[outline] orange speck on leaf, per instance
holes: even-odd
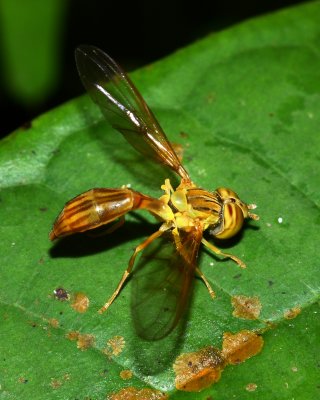
[[[257,319],[260,315],[261,310],[262,306],[259,297],[249,297],[242,295],[232,296],[231,301],[233,308],[234,306],[233,316],[236,317],[246,319],[253,320]]]
[[[123,337],[121,336],[114,336],[114,337],[108,340],[106,348],[103,349],[103,351],[106,355],[111,356],[118,356],[123,350],[125,346],[125,341]]]
[[[66,336],[69,340],[74,341],[76,340],[77,342],[77,348],[81,350],[86,350],[90,347],[92,347],[95,341],[95,339],[94,335],[90,334],[82,334],[77,331],[70,331]]]
[[[84,293],[78,292],[80,293],[75,293],[72,300],[71,307],[76,311],[80,313],[82,313],[86,312],[89,306],[89,299]]]
[[[127,380],[132,378],[132,374],[133,375],[131,370],[123,370],[120,372],[120,376],[123,380]]]
[[[257,384],[254,383],[250,383],[246,386],[246,390],[250,392],[252,392],[256,390],[257,388]]]
[[[263,338],[254,332],[248,330],[244,330],[234,334],[226,332],[223,336],[223,345],[222,354],[225,358],[229,364],[238,364],[255,355],[259,353],[263,346]]]
[[[211,346],[209,346],[198,351],[189,353],[184,353],[177,358],[173,366],[176,376],[175,381],[175,385],[178,390],[193,392],[200,391],[209,386],[220,379],[221,373],[226,363],[220,351]]]
[[[293,319],[297,317],[301,312],[301,308],[299,307],[294,307],[284,312],[284,318],[290,320],[288,319]]]
[[[167,400],[169,399],[168,395],[157,390],[151,389],[139,389],[132,387],[127,387],[129,388],[122,389],[118,392],[112,394],[108,396],[108,400]]]

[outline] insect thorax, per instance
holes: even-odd
[[[210,234],[220,239],[227,239],[237,234],[242,227],[245,218],[250,218],[257,219],[257,216],[249,212],[249,210],[255,208],[255,205],[248,205],[240,200],[237,194],[230,189],[224,188],[219,188],[212,192],[199,188],[190,181],[182,181],[175,191],[172,187],[170,182],[167,178],[162,188],[166,192],[160,199],[162,203],[166,205],[167,209],[166,213],[163,219],[166,223],[166,228],[173,227],[180,229],[187,230],[191,227],[200,224],[203,231],[209,228]]]
[[[167,194],[162,197],[173,211],[174,217],[173,223],[175,227],[179,229],[187,229],[190,227],[200,223],[202,226],[202,231],[209,227],[215,227],[220,224],[222,216],[222,208],[223,204],[217,192],[211,193],[197,187],[191,182],[181,183],[176,190],[173,190],[170,183],[167,179],[163,188]]]

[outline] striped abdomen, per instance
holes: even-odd
[[[86,231],[111,222],[124,215],[130,211],[141,208],[146,208],[156,213],[158,209],[159,213],[164,205],[160,200],[151,198],[128,188],[120,189],[106,189],[100,188],[98,189],[92,189],[78,196],[71,200],[66,204],[55,222],[52,230],[50,233],[50,239],[53,240],[58,237],[73,233]]]

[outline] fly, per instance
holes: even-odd
[[[130,79],[115,61],[98,48],[91,46],[81,46],[76,49],[76,64],[83,84],[94,102],[98,104],[107,121],[141,154],[170,168],[181,178],[180,184],[175,189],[168,178],[161,187],[163,194],[160,198],[154,198],[129,188],[96,188],[88,190],[66,203],[56,220],[50,235],[51,240],[74,233],[87,231],[114,222],[109,231],[113,231],[124,223],[125,214],[131,211],[141,209],[147,210],[161,221],[159,229],[137,246],[119,283],[112,295],[98,312],[104,313],[114,301],[133,269],[136,258],[139,253],[149,262],[156,260],[158,270],[163,272],[158,280],[152,282],[153,291],[151,298],[147,299],[148,306],[142,306],[146,301],[137,301],[140,335],[147,339],[160,339],[172,331],[177,324],[186,307],[192,286],[194,275],[198,275],[205,284],[211,296],[215,295],[208,281],[197,265],[196,261],[201,243],[215,254],[230,258],[242,268],[246,265],[236,256],[223,252],[202,236],[207,229],[212,236],[221,239],[231,238],[240,231],[246,218],[258,220],[258,216],[250,212],[257,205],[244,203],[232,189],[219,188],[212,192],[200,188],[192,181],[155,117]]]

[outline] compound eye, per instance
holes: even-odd
[[[241,229],[243,225],[244,219],[243,210],[235,203],[231,202],[225,204],[223,210],[223,228],[221,232],[215,236],[220,239],[227,239],[232,237],[236,235]]]

